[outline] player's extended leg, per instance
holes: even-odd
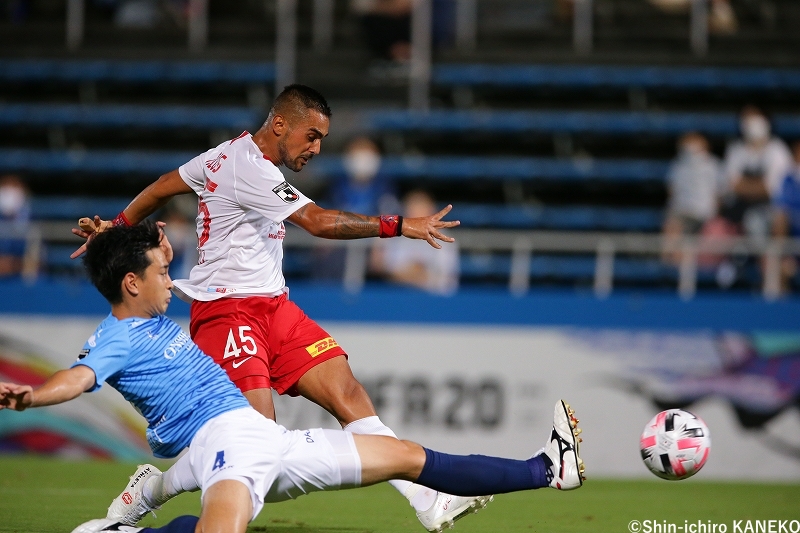
[[[352,434],[322,429],[286,432],[277,431],[276,442],[283,439],[279,460],[282,464],[278,477],[274,477],[274,469],[268,467],[277,459],[269,456],[273,447],[262,452],[265,456],[249,454],[252,464],[243,466],[242,472],[251,472],[262,492],[257,493],[239,480],[232,493],[241,507],[238,521],[249,510],[252,516],[255,503],[284,501],[313,491],[351,488],[399,478],[417,482],[442,492],[472,495],[509,492],[547,487],[563,490],[579,488],[583,481],[584,467],[580,455],[580,431],[574,411],[562,400],[555,404],[553,423],[544,448],[528,460],[515,460],[480,455],[460,456],[432,451],[414,443],[381,436]],[[244,437],[254,449],[260,449],[261,439],[271,439],[247,433],[266,423],[266,434],[275,434],[278,427],[249,410],[225,415],[234,420],[225,432],[216,427],[209,427],[206,433],[214,438],[227,438],[239,443]],[[105,530],[108,519],[90,521],[78,527],[73,533],[95,533]],[[446,526],[452,526],[453,519],[439,524],[436,529],[439,533]],[[246,506],[238,492],[247,492],[251,502]],[[220,448],[200,445],[195,451]],[[207,495],[216,484],[223,484],[222,479],[205,490]],[[112,531],[141,531],[135,529],[112,529]],[[206,456],[203,465],[212,459]],[[134,495],[140,499],[142,490]],[[205,442],[207,435],[198,438]],[[209,501],[205,496],[204,509]]]
[[[297,382],[296,387],[299,394],[322,407],[334,416],[343,428],[355,421],[370,417],[376,417],[377,413],[365,389],[354,376],[345,356],[338,356],[323,362],[309,369]]]
[[[295,386],[298,393],[324,408],[336,418],[346,432],[364,435],[379,435],[397,438],[396,434],[380,420],[366,391],[354,376],[346,358],[341,356],[328,359],[309,369],[300,377]],[[480,495],[474,498],[451,496],[452,493],[442,493],[404,479],[390,479],[389,483],[409,501],[422,525],[431,532],[437,530],[442,523],[461,518],[484,507],[491,500],[491,496]]]
[[[175,519],[162,528],[138,528],[113,519],[102,519],[92,520],[77,527],[72,533],[102,533],[111,532],[134,533],[245,533],[248,525],[253,516],[253,507],[250,490],[244,483],[234,480],[222,480],[210,486],[204,493],[200,517],[183,516]]]

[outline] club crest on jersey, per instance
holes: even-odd
[[[282,200],[287,203],[291,203],[296,202],[299,198],[299,194],[293,190],[292,186],[285,181],[271,190]]]
[[[212,173],[216,173],[220,168],[222,164],[222,161],[227,159],[227,156],[224,154],[220,154],[217,158],[210,160],[205,161],[206,166]]]

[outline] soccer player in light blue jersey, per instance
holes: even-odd
[[[579,431],[573,410],[561,400],[556,404],[553,428],[544,449],[526,461],[476,455],[458,456],[431,451],[417,444],[388,437],[319,429],[289,431],[255,411],[222,369],[198,349],[186,333],[164,315],[171,298],[172,283],[168,271],[172,251],[166,239],[155,224],[145,223],[132,227],[118,226],[99,235],[89,244],[84,262],[91,280],[111,305],[111,312],[87,342],[73,367],[57,372],[39,387],[0,382],[0,407],[18,410],[62,403],[109,383],[137,408],[148,421],[147,438],[155,456],[172,458],[188,447],[188,452],[163,474],[150,465],[141,468],[119,500],[136,509],[136,519],[182,491],[202,489],[202,509],[200,517],[183,516],[158,529],[133,527],[131,523],[111,518],[91,520],[74,531],[84,533],[115,531],[155,533],[243,533],[266,502],[284,501],[313,491],[353,488],[398,478],[416,482],[440,491],[467,497],[549,487],[565,490],[581,487],[583,479],[583,462],[579,456]]]

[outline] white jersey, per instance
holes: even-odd
[[[180,178],[198,194],[197,230],[199,259],[188,280],[174,280],[175,292],[184,301],[209,301],[228,296],[263,295],[277,295],[285,290],[285,280],[282,272],[284,220],[298,209],[312,201],[286,182],[281,172],[260,150],[247,131],[238,137],[201,154],[179,168]]]

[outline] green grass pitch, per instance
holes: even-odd
[[[733,520],[800,520],[800,484],[761,484],[705,482],[700,472],[697,479],[681,482],[668,482],[655,479],[644,481],[589,480],[582,489],[563,494],[549,489],[497,496],[487,509],[456,524],[455,533],[499,532],[548,532],[563,533],[576,532],[625,533],[631,520],[671,522],[683,527],[685,522],[726,523],[728,533],[734,533]],[[107,506],[122,488],[136,465],[107,462],[64,461],[32,457],[0,456],[0,533],[67,533],[83,521],[104,516]],[[250,528],[251,532],[300,533],[423,532],[407,503],[387,484],[349,491],[311,494],[296,501],[267,505]],[[197,493],[183,495],[166,505],[156,518],[147,518],[142,525],[162,525],[175,516],[199,513],[199,497]]]

